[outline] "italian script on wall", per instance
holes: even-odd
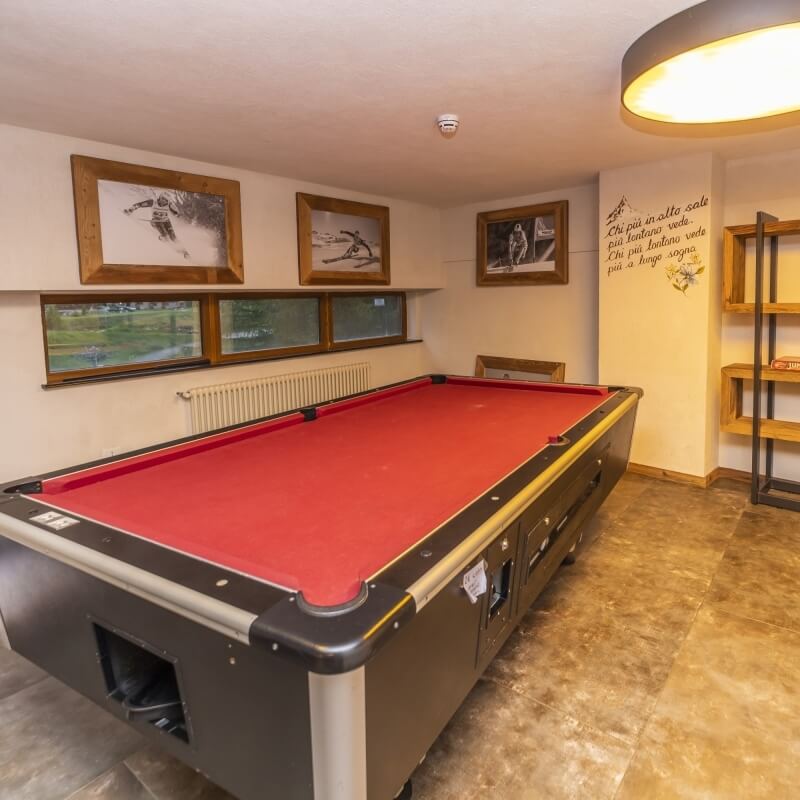
[[[708,232],[704,224],[709,204],[709,198],[704,194],[684,203],[671,203],[664,208],[654,212],[642,212],[635,209],[624,195],[606,217],[602,250],[608,279],[642,269],[661,271],[673,288],[684,295],[690,287],[696,284],[705,267],[699,253],[699,246]]]

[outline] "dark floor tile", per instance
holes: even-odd
[[[488,797],[506,800],[552,800],[571,799],[604,800],[613,798],[632,751],[629,745],[612,736],[594,730],[563,714],[526,698],[493,681],[480,681],[413,776],[414,800],[480,800]]]
[[[618,800],[682,798],[740,798],[772,800],[797,797],[797,766],[800,761],[800,634],[748,620],[703,607],[679,655],[656,708],[641,737],[639,746],[621,787]]]
[[[745,511],[709,589],[708,601],[717,608],[745,617],[800,631],[800,517],[786,510],[782,515],[772,514],[768,515]]]
[[[673,662],[675,647],[671,645],[664,647],[617,623],[613,616],[590,604],[581,612],[554,618],[546,612],[535,612],[526,618],[524,626],[514,634],[489,667],[485,676],[533,700],[546,704],[597,730],[634,743],[655,705]]]
[[[126,765],[137,778],[157,800],[236,800],[233,796],[211,782],[205,777],[164,752],[149,746],[132,755],[125,761]],[[265,788],[265,793],[268,797],[269,793]]]
[[[559,579],[570,571],[577,576],[591,576],[594,581],[603,581],[609,587],[630,585],[634,588],[648,585],[678,592],[702,596],[707,589],[723,555],[729,536],[712,544],[686,541],[679,530],[670,538],[626,515],[625,519],[614,522],[591,549],[580,552],[576,565],[559,571]]]
[[[710,582],[744,508],[745,499],[728,492],[715,492],[663,482],[647,488],[637,500],[604,532],[602,553],[598,555],[594,546],[589,554],[594,558],[621,565],[624,570],[631,573],[635,570],[648,575],[654,580],[690,579],[695,578]]]
[[[67,798],[67,800],[154,800],[153,795],[147,790],[124,764],[119,764]]]
[[[613,620],[614,624],[636,633],[661,652],[674,654],[682,642],[703,599],[708,582],[695,577],[669,573],[660,575],[656,581],[651,570],[640,568],[638,563],[618,557],[616,548],[603,540],[590,553],[580,554],[575,564],[562,567],[531,609],[534,615],[524,618],[520,626],[525,629],[531,619],[540,625],[543,612],[568,621],[574,617],[585,618],[587,613],[596,615],[599,620]]]
[[[626,473],[620,480],[601,506],[583,526],[579,548],[579,552],[585,552],[637,499],[647,488],[651,480],[631,473]]]
[[[611,519],[616,518],[631,506],[653,483],[651,479],[631,473],[625,473],[602,505],[602,509]]]
[[[746,497],[736,493],[723,491],[714,491],[665,482],[657,482],[647,488],[619,519],[620,522],[646,527],[660,540],[669,540],[679,537],[688,541],[700,543],[715,542],[730,535],[746,505]]]
[[[141,738],[125,725],[81,696],[50,677],[0,701],[0,800],[60,800],[108,770],[141,746]]]
[[[0,700],[16,692],[42,680],[47,677],[45,673],[23,658],[10,650],[0,647]]]
[[[765,517],[779,520],[794,519],[796,524],[800,524],[800,512],[768,505],[766,504],[758,504],[754,505],[750,503],[748,498],[746,509],[751,512]],[[794,497],[792,494],[790,497]]]
[[[737,494],[749,496],[750,488],[749,481],[727,478],[720,478],[713,483],[709,490],[714,492],[723,491],[731,492]]]

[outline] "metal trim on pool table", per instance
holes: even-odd
[[[428,603],[442,590],[503,530],[521,513],[531,505],[539,494],[553,484],[557,477],[576,461],[622,417],[638,403],[638,395],[632,394],[626,398],[589,432],[550,465],[522,491],[512,497],[458,546],[440,560],[428,571],[408,587],[407,591],[414,597],[418,611]],[[383,568],[381,572],[388,568],[391,564]]]
[[[312,750],[314,800],[367,800],[367,778],[366,689],[365,670],[363,666],[352,671],[338,674],[326,675],[309,672],[308,676]]]
[[[243,642],[249,644],[249,631],[257,615],[238,608],[119,560],[12,517],[4,516],[0,521],[0,535],[45,555],[53,557],[60,562],[133,594],[200,624]]]
[[[178,547],[154,540],[130,530],[66,509],[51,500],[44,501],[33,495],[25,495],[25,499],[38,504],[47,509],[55,510],[67,517],[71,517],[97,525],[133,538],[155,548],[160,548],[208,565],[217,569],[224,573],[231,573],[250,581],[268,586],[290,594],[295,594],[298,590],[224,564],[196,554],[189,554]]]

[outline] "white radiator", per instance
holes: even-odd
[[[362,362],[347,365],[194,388],[178,393],[180,397],[189,400],[192,432],[199,433],[291,410],[370,389],[370,363]]]

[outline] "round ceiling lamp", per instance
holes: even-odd
[[[743,121],[768,117],[800,110],[800,0],[708,0],[676,14],[645,33],[627,50],[622,63],[622,103],[629,111],[638,116],[666,123],[701,124]]]

